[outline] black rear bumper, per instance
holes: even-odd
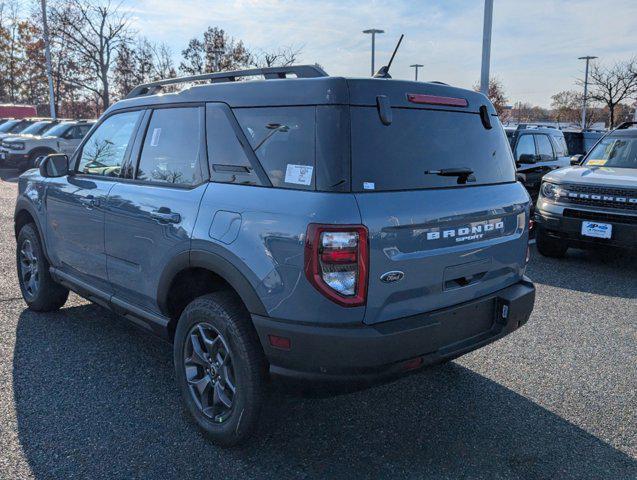
[[[510,333],[527,322],[534,305],[535,289],[531,281],[525,277],[522,281],[490,295],[462,304],[428,313],[376,324],[344,327],[305,325],[254,315],[253,321],[270,364],[271,373],[283,376],[310,379],[368,379],[397,374],[456,357],[486,345]],[[290,349],[273,348],[270,341],[270,334],[290,340]]]

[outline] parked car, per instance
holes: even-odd
[[[562,130],[551,126],[531,124],[520,124],[515,130],[507,129],[507,135],[513,151],[517,169],[517,178],[527,189],[533,201],[537,200],[542,177],[550,171],[570,165],[570,157]]]
[[[198,426],[216,442],[228,446],[244,439],[256,425],[268,373],[312,380],[353,380],[395,375],[457,357],[511,333],[527,321],[534,305],[534,284],[524,275],[528,254],[529,195],[516,180],[511,151],[492,104],[480,93],[439,84],[381,79],[332,78],[315,65],[221,73],[161,81],[135,88],[128,97],[109,108],[69,160],[65,155],[45,156],[39,168],[20,176],[15,221],[19,281],[23,297],[33,311],[49,311],[61,308],[70,290],[119,313],[136,324],[173,342],[176,378],[185,406]],[[163,86],[196,80],[211,81],[176,93],[158,94]],[[265,81],[234,82],[239,77],[265,75]]]
[[[1,143],[0,152],[0,159],[7,167],[14,167],[21,171],[34,167],[38,158],[54,153],[72,154],[83,138],[93,125],[94,121],[80,120],[78,121],[53,121],[39,122],[32,125],[17,136],[4,138]],[[41,123],[47,124],[40,127],[41,134],[36,134],[35,129]],[[34,129],[33,133],[28,130]]]
[[[0,125],[1,125],[11,120],[15,120],[14,119],[10,117],[11,118],[0,118]]]
[[[0,126],[0,141],[9,136],[14,136],[23,132],[29,127],[35,123],[52,119],[36,118],[25,118],[21,119],[16,119],[8,121]]]
[[[637,248],[637,128],[629,128],[637,122],[627,122],[603,137],[583,160],[582,164],[551,172],[544,177],[536,209],[537,235],[537,248],[541,254],[551,257],[561,257],[565,255],[569,247],[607,249],[611,247]],[[574,158],[574,163],[579,163],[581,156]]]

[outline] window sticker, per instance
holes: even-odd
[[[607,162],[607,160],[603,159],[591,159],[587,161],[587,165],[590,166],[602,166],[606,164]]]
[[[373,182],[364,182],[363,185],[363,189],[366,190],[375,190],[375,183]]]
[[[151,146],[154,147],[158,146],[161,133],[161,128],[154,128],[153,131],[151,139]]]
[[[289,183],[303,185],[307,186],[311,184],[312,177],[313,171],[314,166],[298,165],[288,164],[286,170],[285,183]]]

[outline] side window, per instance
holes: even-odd
[[[516,145],[515,158],[518,162],[522,154],[536,155],[535,145],[532,134],[521,135]]]
[[[553,136],[555,151],[556,156],[560,157],[567,156],[568,154],[568,149],[565,138],[562,136]]]
[[[548,135],[539,134],[535,135],[537,146],[538,155],[540,156],[540,161],[552,161],[555,157],[551,143]]]
[[[81,173],[109,176],[119,176],[124,157],[136,125],[142,113],[137,111],[112,115],[102,122],[83,146],[77,171]]]
[[[208,155],[211,165],[211,178],[214,182],[242,184],[247,185],[257,185],[261,184],[240,141],[228,116],[230,112],[225,106],[211,104],[206,107],[206,126]]]
[[[183,185],[195,185],[201,183],[203,177],[199,160],[201,137],[200,112],[198,107],[188,107],[184,108],[174,108],[158,109],[153,112],[146,133],[139,161],[136,178],[140,180]]]
[[[272,108],[242,108],[234,109],[235,114],[262,166],[274,187],[284,188],[314,190],[315,183],[315,107],[276,107]]]

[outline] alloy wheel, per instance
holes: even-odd
[[[221,423],[228,419],[232,413],[236,391],[236,380],[231,351],[227,342],[215,327],[206,323],[199,323],[192,328],[187,336],[184,351],[184,366],[187,384],[192,398],[199,409],[207,418],[216,423]]]
[[[26,239],[22,244],[20,251],[20,270],[22,282],[26,294],[30,297],[35,297],[38,291],[40,282],[38,266],[38,259],[33,247],[33,245],[29,239]]]

